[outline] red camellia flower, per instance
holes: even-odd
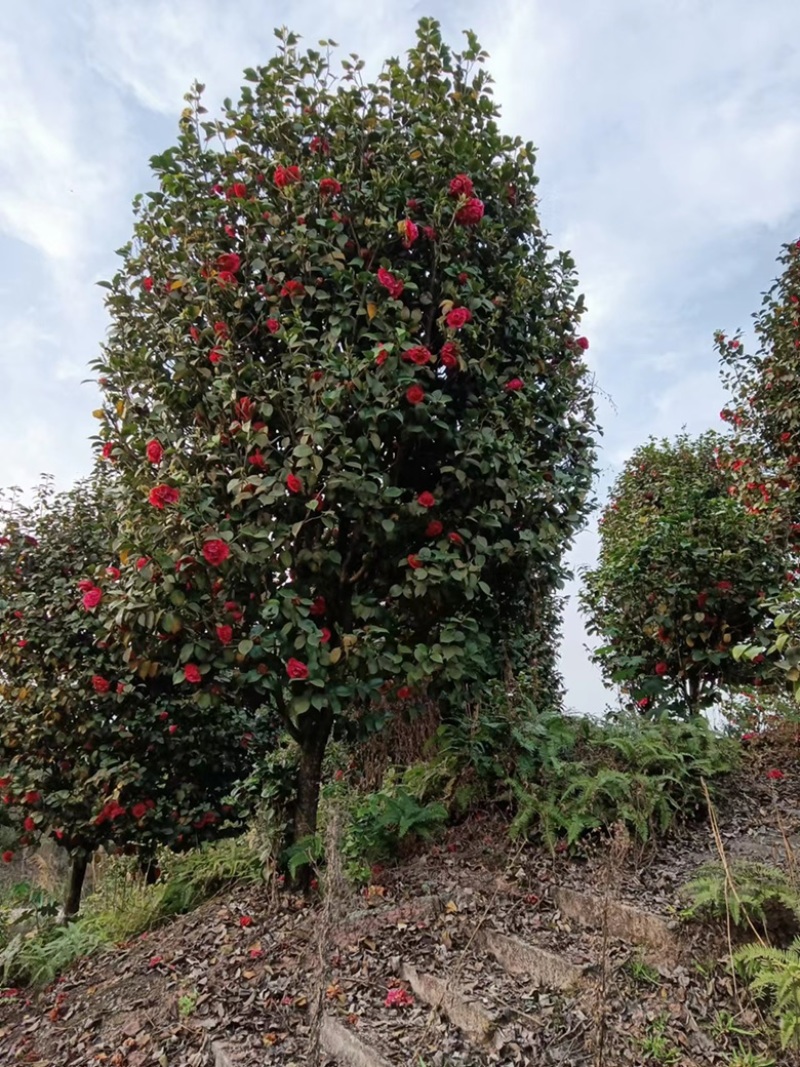
[[[255,946],[249,949],[249,958],[253,960],[259,959],[263,957],[263,950],[259,947]]]
[[[716,588],[723,592],[731,591],[733,587],[733,583],[727,580],[723,580],[716,583]]]
[[[320,633],[320,640],[321,644],[325,644],[329,643],[332,635],[330,629],[326,627],[322,627]]]
[[[219,271],[217,275],[217,281],[219,285],[223,287],[230,286],[234,286],[238,285],[238,280],[233,272],[225,271]]]
[[[292,472],[286,477],[286,487],[290,493],[295,494],[302,492],[303,488],[303,484],[300,478]]]
[[[432,242],[435,242],[437,239],[437,233],[434,227],[427,225],[422,227],[422,231],[426,238]]]
[[[589,340],[585,337],[578,338],[576,343],[581,349],[586,350],[589,348]]]
[[[323,617],[327,609],[326,599],[322,596],[316,596],[308,613],[313,617]]]
[[[451,309],[446,318],[447,326],[452,329],[458,329],[468,323],[472,320],[472,315],[469,309],[464,307]]]
[[[412,385],[407,390],[405,395],[408,402],[412,405],[416,405],[422,403],[425,398],[425,393],[421,386],[417,385]]]
[[[160,510],[164,510],[166,504],[176,504],[180,495],[179,490],[173,487],[162,484],[154,487],[150,492],[148,497],[150,504]]]
[[[176,724],[172,724],[168,727],[168,731],[170,735],[174,735],[177,731],[178,730],[178,726]],[[193,679],[189,679],[190,681]]]
[[[184,668],[184,676],[185,680],[191,683],[196,684],[200,683],[202,679],[200,669],[194,664],[187,664]]]
[[[241,257],[235,253],[224,253],[219,256],[217,260],[217,266],[218,270],[224,273],[235,274],[240,270],[241,264]]]
[[[116,690],[117,694],[123,694],[125,690],[125,684],[122,682],[118,682],[116,686]]]
[[[428,523],[425,531],[426,537],[439,537],[443,531],[443,524],[438,520],[433,520]]]
[[[234,412],[238,420],[243,423],[250,422],[256,410],[255,405],[251,398],[247,397],[242,397],[234,405]]]
[[[434,495],[428,491],[424,491],[417,497],[417,503],[424,508],[430,508],[436,505],[436,501]]]
[[[260,450],[255,450],[251,455],[247,457],[247,463],[255,468],[259,470],[265,470],[267,466],[266,459]]]
[[[655,666],[655,673],[660,676],[667,674],[669,668],[667,663],[663,661],[659,661]]]
[[[521,391],[524,387],[524,382],[519,378],[513,378],[505,384],[505,390],[509,392]]]
[[[140,801],[132,806],[131,813],[136,820],[141,819],[147,814],[147,808],[145,804]]]
[[[446,342],[442,347],[439,356],[442,365],[449,369],[453,369],[458,367],[458,348],[454,342]]]
[[[214,335],[223,340],[228,339],[229,337],[229,329],[226,323],[221,321],[218,321],[213,324]]]
[[[114,442],[106,442],[103,446],[101,453],[103,459],[109,459],[112,457],[112,453],[114,446]]]
[[[305,293],[304,285],[298,280],[288,280],[283,286],[281,290],[281,296],[291,298],[302,297]]]
[[[784,772],[778,769],[772,769],[767,772],[766,777],[771,780],[777,781],[783,779],[785,776]]]
[[[741,739],[742,742],[749,743],[757,738],[757,732],[749,731],[742,734]]]
[[[382,366],[388,358],[388,353],[385,349],[381,348],[377,353],[375,361],[378,366]]]
[[[226,199],[244,199],[247,195],[247,188],[245,184],[240,182],[237,182],[228,187],[225,193]]]
[[[77,587],[80,592],[85,593],[96,587],[93,581],[89,579],[82,579],[77,583]]]
[[[121,571],[115,566],[110,566],[106,568],[106,573],[111,579],[118,580],[121,576]]]
[[[404,219],[398,225],[398,230],[403,237],[403,243],[406,248],[410,248],[419,236],[419,227],[411,219]]]
[[[84,593],[82,600],[83,607],[88,611],[91,611],[99,605],[102,599],[102,590],[96,586]]]
[[[230,644],[233,638],[233,630],[231,626],[226,624],[221,624],[216,627],[216,633],[219,640],[224,646]]]
[[[202,550],[203,556],[208,563],[213,566],[219,566],[228,559],[230,552],[229,545],[224,541],[220,539],[212,539],[204,543]]]
[[[14,853],[10,850],[5,850],[2,855],[2,859],[4,863],[11,863],[14,857]]]
[[[399,988],[391,988],[387,993],[384,1004],[388,1008],[401,1008],[413,1006],[414,1002],[414,998],[407,990]]]
[[[34,819],[30,816],[25,818],[23,825],[24,829],[28,832],[32,832],[36,829],[36,825]]]
[[[278,166],[274,173],[274,183],[279,188],[285,188],[290,185],[295,184],[301,180],[301,174],[298,166],[293,165],[288,167]]]
[[[41,794],[37,791],[28,791],[24,796],[24,802],[29,805],[34,805],[41,800]]]
[[[459,546],[464,544],[463,539],[460,534],[456,532],[452,532],[448,534],[448,540],[453,544]]]
[[[110,681],[99,675],[93,675],[91,679],[91,683],[95,691],[102,694],[108,692],[110,688]]]
[[[159,464],[163,458],[163,448],[159,441],[155,439],[151,439],[147,444],[145,450],[148,461],[153,464]]]
[[[142,285],[145,291],[151,292],[153,288],[154,282],[153,278],[151,276],[147,276],[143,278]]]
[[[432,355],[430,351],[424,346],[417,346],[406,350],[402,353],[402,357],[405,361],[413,363],[420,366],[425,365],[431,361]]]
[[[136,562],[136,570],[140,571],[149,564],[150,561],[148,557],[143,557],[138,558]]]
[[[209,353],[208,358],[211,363],[216,365],[223,358],[223,353],[220,349],[214,348]]]
[[[266,327],[270,333],[274,333],[278,332],[281,325],[278,319],[272,318],[266,319]]]
[[[252,917],[248,915],[244,915],[240,917],[239,922],[240,927],[245,928],[251,926],[253,921]]]
[[[398,300],[404,289],[404,284],[402,280],[398,279],[389,271],[382,267],[377,270],[377,278],[380,285],[388,290],[390,297]]]
[[[324,139],[315,134],[312,138],[309,144],[309,151],[314,154],[319,153],[324,155],[328,155],[330,150],[329,143]]]
[[[309,670],[306,664],[294,658],[290,658],[286,664],[287,674],[291,680],[306,680],[309,675]]]
[[[456,213],[455,219],[458,224],[467,226],[472,225],[477,225],[483,217],[485,208],[483,202],[477,198],[472,198],[462,207]]]
[[[458,198],[462,196],[467,197],[472,197],[474,192],[474,186],[472,181],[466,174],[460,173],[449,182],[449,194],[451,197]]]
[[[413,569],[418,569],[423,567],[423,563],[418,556],[412,554],[407,557],[407,562],[409,566]]]
[[[320,181],[319,186],[320,193],[324,198],[332,195],[336,195],[341,192],[342,187],[340,182],[333,178],[325,178]]]

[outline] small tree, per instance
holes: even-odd
[[[600,635],[605,643],[594,655],[608,681],[622,684],[631,701],[644,713],[673,712],[691,715],[716,702],[720,691],[751,682],[760,675],[760,663],[737,662],[731,651],[753,634],[767,598],[778,589],[785,567],[784,550],[774,542],[765,541],[763,525],[757,516],[745,513],[729,490],[729,480],[718,455],[725,440],[710,432],[694,440],[684,435],[671,441],[651,441],[638,449],[626,463],[600,520],[600,553],[598,567],[586,572],[582,601],[591,632]]]
[[[499,133],[481,51],[472,34],[462,55],[449,51],[432,20],[423,20],[406,61],[390,60],[375,83],[364,83],[360,59],[344,60],[342,78],[334,74],[329,47],[300,54],[294,34],[279,33],[280,53],[265,66],[249,71],[238,105],[227,100],[221,119],[207,120],[198,85],[188,97],[177,145],[151,160],[159,188],[138,202],[135,235],[109,288],[110,338],[97,365],[105,395],[102,449],[122,479],[126,545],[153,560],[123,586],[120,610],[133,627],[131,655],[168,664],[199,710],[229,695],[255,709],[265,703],[277,712],[300,749],[294,835],[314,833],[323,753],[336,717],[379,704],[383,694],[406,701],[427,686],[457,692],[458,684],[499,674],[506,657],[504,636],[531,610],[527,602],[511,620],[498,590],[516,588],[547,596],[560,576],[562,555],[583,515],[592,472],[593,412],[577,324],[581,311],[569,256],[552,256],[536,217],[533,147]],[[154,648],[146,618],[174,639]]]
[[[87,481],[66,494],[55,494],[46,482],[30,504],[15,494],[6,497],[0,513],[0,794],[11,812],[22,844],[31,844],[44,834],[53,838],[72,857],[65,909],[68,916],[77,912],[88,858],[99,845],[135,847],[150,857],[159,843],[179,848],[231,828],[240,813],[227,804],[227,794],[251,762],[247,749],[255,728],[250,715],[229,706],[221,716],[204,715],[164,678],[149,668],[134,673],[122,662],[121,649],[95,637],[111,588],[121,580],[123,563],[110,555],[114,514],[107,487]]]

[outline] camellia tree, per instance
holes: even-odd
[[[149,668],[132,673],[121,657],[123,645],[97,639],[110,588],[120,581],[123,563],[111,555],[114,513],[107,485],[89,480],[67,493],[54,494],[51,483],[44,483],[30,503],[15,494],[7,495],[0,510],[0,794],[23,846],[47,836],[70,853],[71,869],[65,909],[68,916],[77,912],[88,859],[99,845],[135,848],[149,858],[160,843],[178,849],[234,828],[240,812],[226,802],[233,784],[249,770],[255,726],[246,712],[227,707],[225,716],[205,715],[165,678]]]
[[[772,681],[787,680],[800,700],[800,598],[796,586],[800,527],[800,240],[784,245],[778,260],[784,270],[763,297],[762,306],[754,316],[756,346],[749,351],[740,332],[728,337],[720,331],[715,336],[721,358],[723,381],[730,391],[730,401],[719,415],[730,427],[733,435],[725,457],[731,491],[749,514],[758,516],[765,528],[765,539],[785,547],[788,565],[782,589],[770,602],[768,624],[759,629],[755,640],[743,644],[737,653],[747,662],[767,656]]]
[[[764,613],[764,602],[780,588],[785,568],[784,547],[764,537],[764,527],[757,516],[744,512],[735,496],[729,493],[729,478],[720,455],[726,440],[710,432],[695,439],[682,435],[674,441],[651,441],[637,449],[624,466],[600,520],[600,553],[597,568],[586,572],[582,601],[591,631],[604,641],[594,656],[609,681],[619,684],[643,714],[675,713],[692,715],[717,701],[720,693],[758,682],[764,657],[756,662],[736,660],[732,650],[751,637]]]
[[[151,160],[159,188],[136,202],[135,235],[109,288],[110,336],[96,367],[105,396],[98,446],[119,475],[124,547],[143,562],[126,570],[118,590],[120,618],[132,619],[129,652],[132,661],[167,663],[199,712],[227,699],[279,715],[299,751],[294,836],[301,839],[315,830],[322,759],[334,722],[385,700],[410,701],[424,689],[442,692],[502,672],[508,633],[516,633],[531,607],[497,591],[518,589],[546,598],[560,577],[562,556],[583,516],[593,468],[594,419],[571,259],[551,252],[536,216],[533,147],[500,133],[481,51],[470,33],[462,55],[445,47],[435,21],[423,19],[406,61],[390,60],[374,83],[364,83],[360,59],[345,60],[335,76],[329,50],[299,52],[295,36],[281,31],[279,52],[266,66],[250,70],[238,104],[226,101],[221,119],[206,119],[198,85],[188,97],[177,145]]]

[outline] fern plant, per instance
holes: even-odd
[[[734,963],[748,982],[750,990],[756,997],[765,996],[772,1002],[772,1012],[778,1022],[781,1046],[784,1050],[790,1045],[800,1048],[800,936],[786,950],[760,944],[749,944],[739,949],[734,955]]]
[[[733,925],[740,928],[758,926],[765,929],[775,917],[790,915],[794,921],[800,920],[800,896],[783,871],[755,862],[742,861],[729,865],[728,872],[719,864],[707,864],[700,869],[695,878],[684,887],[684,893],[690,897],[691,904],[683,913],[686,918],[708,917],[721,920],[729,916]]]

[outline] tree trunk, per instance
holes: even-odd
[[[81,849],[72,856],[67,890],[64,909],[65,918],[70,919],[78,915],[80,908],[82,890],[89,860],[89,853]]]
[[[313,836],[316,832],[323,759],[333,723],[332,712],[325,711],[303,723],[303,731],[300,741],[300,757],[297,774],[293,816],[290,831],[290,844],[295,844],[304,838]],[[296,889],[307,890],[313,874],[311,866],[307,864],[298,871],[293,883]]]

